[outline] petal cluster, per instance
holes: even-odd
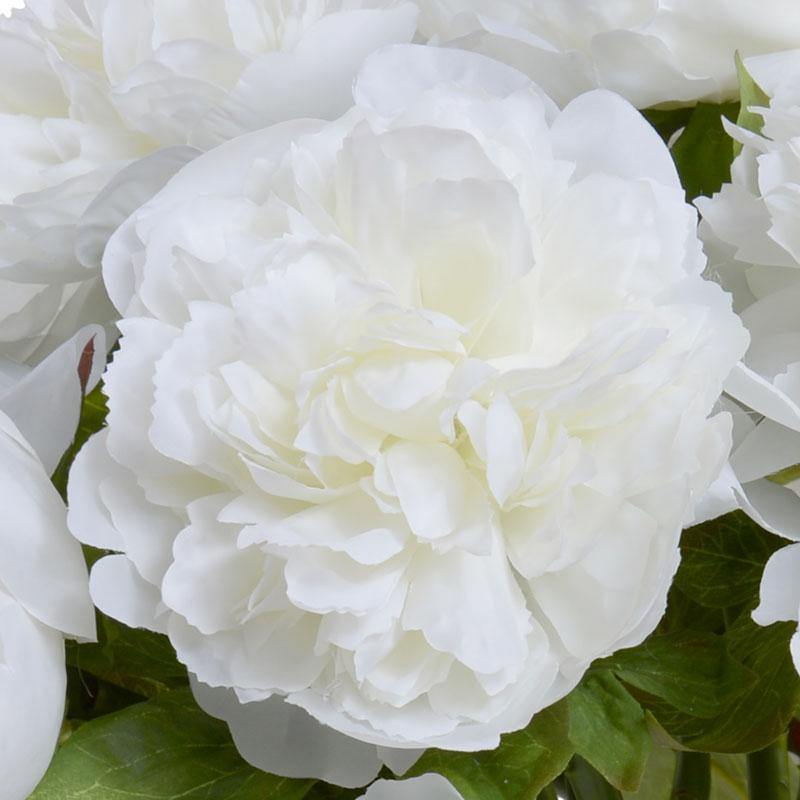
[[[677,561],[680,529],[728,456],[729,415],[710,416],[726,375],[745,350],[748,339],[720,287],[701,278],[706,263],[696,236],[696,213],[687,206],[667,148],[631,105],[604,90],[587,93],[561,111],[521,73],[476,54],[406,44],[370,56],[355,85],[355,107],[336,122],[293,121],[238,138],[192,161],[117,231],[106,249],[103,274],[121,320],[122,342],[106,374],[110,425],[84,446],[70,478],[70,527],[81,540],[114,551],[91,572],[92,595],[101,609],[127,623],[164,631],[199,682],[239,701],[240,715],[216,705],[238,739],[259,747],[258,710],[270,704],[301,709],[331,728],[379,749],[421,747],[485,750],[572,688],[593,658],[641,641],[657,624]]]
[[[751,344],[743,361],[728,378],[723,404],[732,411],[735,422],[734,449],[723,485],[731,502],[738,501],[763,527],[794,540],[800,540],[800,317],[797,312],[800,297],[800,240],[797,233],[800,220],[800,156],[797,145],[800,128],[797,87],[800,76],[800,51],[746,59],[745,66],[770,99],[768,106],[754,110],[763,121],[761,135],[731,127],[730,131],[743,147],[732,168],[732,181],[713,197],[697,201],[704,218],[701,231],[710,254],[713,276],[733,294],[734,304],[751,336]],[[762,586],[762,605],[754,617],[765,624],[781,619],[797,619],[797,606],[787,565],[796,549],[793,545],[775,554],[765,570]]]
[[[738,99],[734,53],[746,56],[769,53],[800,45],[800,8],[791,0],[727,2],[723,0],[638,0],[600,3],[582,0],[417,0],[423,11],[421,30],[434,43],[478,51],[519,68],[542,86],[562,105],[582,92],[598,86],[617,91],[641,109],[663,103],[723,102]]]
[[[700,230],[710,256],[710,272],[733,296],[734,306],[752,336],[748,353],[726,382],[727,397],[722,401],[733,411],[735,431],[731,481],[745,506],[764,527],[794,539],[800,538],[800,487],[793,469],[800,461],[800,321],[796,310],[800,294],[800,246],[797,238],[800,204],[797,177],[800,166],[796,140],[800,133],[800,115],[795,97],[796,78],[800,75],[800,53],[794,52],[748,59],[746,66],[771,99],[768,107],[756,109],[764,121],[761,135],[728,126],[743,147],[732,168],[732,180],[712,198],[702,198],[697,201],[704,219]]]
[[[364,56],[383,45],[412,39],[418,10],[403,0],[205,0],[199,5],[171,0],[28,0],[24,8],[0,22],[0,355],[34,365],[86,323],[106,323],[115,317],[99,276],[100,255],[111,231],[181,166],[204,149],[246,131],[292,117],[335,117],[349,106],[351,81]]]

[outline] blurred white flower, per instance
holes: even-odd
[[[666,103],[721,102],[738,98],[734,53],[738,51],[744,56],[773,52],[800,45],[800,6],[793,0],[652,0],[435,0],[415,0],[423,11],[421,30],[432,42],[481,52],[516,67],[538,82],[561,106],[585,90],[599,86],[617,91],[640,108]]]
[[[729,397],[722,402],[732,411],[735,424],[731,469],[718,486],[730,506],[740,504],[765,528],[800,541],[800,468],[795,469],[800,463],[800,312],[800,153],[796,145],[800,134],[800,50],[787,53],[748,59],[745,66],[772,99],[769,108],[758,110],[764,121],[762,136],[728,126],[733,136],[742,142],[744,148],[733,164],[732,181],[711,199],[701,198],[696,202],[704,218],[700,230],[709,253],[711,274],[733,295],[734,306],[751,335],[751,344],[742,364],[735,369],[725,386]]]
[[[92,572],[92,594],[100,608],[123,621],[167,632],[181,658],[197,676],[200,703],[229,722],[238,745],[250,761],[280,774],[327,776],[349,764],[320,746],[292,754],[313,718],[369,746],[342,741],[362,759],[348,785],[365,784],[396,748],[486,749],[572,688],[593,658],[642,641],[659,620],[677,561],[680,529],[729,454],[730,418],[709,415],[726,376],[747,347],[747,337],[721,288],[700,277],[706,263],[667,147],[633,107],[607,91],[590,92],[561,111],[520,73],[474,53],[399,45],[369,58],[355,86],[355,108],[334,124],[299,120],[240,138],[194,160],[115,233],[106,251],[103,276],[123,318],[121,347],[106,375],[110,425],[83,448],[70,477],[70,526],[81,540],[122,553],[100,560]]]
[[[25,8],[0,23],[0,355],[34,365],[88,322],[106,323],[115,316],[99,277],[99,260],[109,233],[198,151],[245,131],[297,116],[334,118],[349,106],[351,81],[363,57],[382,45],[411,39],[415,28],[417,8],[399,0],[195,0],[28,0]]]
[[[94,613],[88,590],[88,576],[79,544],[70,536],[66,524],[66,510],[39,457],[7,413],[0,411],[0,498],[3,510],[0,520],[0,644],[0,782],[4,800],[26,800],[46,770],[55,749],[62,722],[65,701],[66,679],[64,660],[64,636],[93,640],[95,633]],[[70,382],[78,383],[78,360],[62,350],[32,374],[23,378],[17,386],[7,387],[0,398],[0,406],[15,405],[26,399],[35,407],[41,407],[40,391],[69,389],[67,378],[52,365],[55,356],[71,368]],[[39,430],[52,424],[47,417],[38,419]],[[67,398],[66,417],[71,417]]]

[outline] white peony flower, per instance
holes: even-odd
[[[728,126],[732,135],[744,144],[732,168],[732,181],[711,199],[701,198],[696,202],[704,218],[701,230],[709,252],[714,276],[733,294],[734,304],[753,340],[742,364],[735,369],[725,386],[730,399],[724,400],[736,420],[731,469],[719,486],[730,507],[740,503],[765,528],[800,541],[800,455],[800,284],[800,204],[798,138],[800,134],[800,108],[797,88],[800,84],[800,50],[788,53],[748,59],[745,66],[772,99],[769,109],[758,109],[765,123],[762,136]]]
[[[800,6],[793,0],[701,0],[501,0],[416,0],[422,9],[421,31],[435,43],[478,51],[516,67],[538,82],[561,106],[585,90],[599,86],[617,91],[641,109],[663,103],[691,104],[698,101],[721,102],[739,97],[734,59],[736,50],[745,56],[773,52],[800,45]]]
[[[0,561],[0,781],[4,800],[26,800],[46,770],[55,749],[62,722],[65,700],[64,636],[93,640],[95,633],[94,613],[88,590],[88,577],[80,547],[66,528],[66,511],[39,457],[7,414],[0,410],[0,496],[4,513],[0,519],[0,545],[3,555]],[[38,375],[17,390],[36,403],[30,387],[60,389],[60,383],[46,381],[54,372],[50,365],[44,378]],[[77,361],[73,361],[73,380],[77,382]]]
[[[106,374],[110,424],[80,452],[70,479],[70,527],[81,540],[118,552],[94,566],[91,593],[101,609],[128,623],[165,631],[198,681],[200,703],[228,721],[246,758],[283,775],[319,768],[283,764],[268,717],[278,713],[290,752],[295,707],[376,750],[363,749],[361,785],[376,773],[385,747],[484,750],[570,690],[594,658],[641,641],[658,622],[677,562],[680,528],[728,455],[731,419],[708,414],[748,340],[721,288],[701,278],[705,262],[671,158],[657,135],[628,103],[606,91],[591,92],[559,111],[524,75],[474,53],[409,45],[390,48],[368,59],[355,87],[355,108],[336,123],[297,121],[239,138],[195,160],[116,232],[106,251],[103,276],[121,315],[122,344]]]
[[[248,130],[297,116],[336,117],[350,104],[350,85],[359,64],[368,53],[388,43],[407,41],[414,35],[417,9],[402,0],[206,0],[190,3],[167,0],[28,0],[25,9],[0,22],[0,355],[34,365],[88,322],[107,322],[115,317],[98,276],[100,255],[110,232],[200,150]]]

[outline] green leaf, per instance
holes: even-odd
[[[706,607],[724,609],[747,603],[755,604],[764,566],[770,555],[785,543],[780,538],[763,530],[740,510],[685,531],[681,541],[682,563],[675,580],[675,586],[694,601]]]
[[[115,712],[132,705],[142,702],[143,697],[139,694],[81,671],[71,666],[67,666],[67,680],[66,715],[69,726],[65,731],[67,733],[81,725],[84,721]]]
[[[609,671],[600,671],[589,674],[567,698],[569,709],[569,736],[577,753],[593,766],[608,782],[618,789],[635,791],[640,783],[646,765],[651,743],[644,712],[639,704]]]
[[[692,115],[693,107],[682,107],[666,110],[653,108],[644,110],[641,113],[659,134],[665,143],[669,143],[670,139],[682,128],[686,126]]]
[[[705,749],[721,752],[750,752],[765,747],[786,731],[800,699],[800,682],[791,657],[789,642],[796,628],[795,623],[779,623],[763,628],[752,621],[749,608],[736,621],[726,635],[730,653],[757,676],[757,680],[752,687],[731,702],[717,720],[713,734],[698,738],[692,745],[696,748],[705,742],[709,745]]]
[[[570,728],[566,701],[562,701],[536,714],[530,725],[523,730],[503,736],[499,747],[494,750],[475,753],[450,752],[433,749],[428,750],[409,772],[408,777],[437,772],[447,778],[462,795],[465,800],[536,800],[538,794],[564,770],[574,751],[568,736]]]
[[[694,716],[708,718],[718,714],[725,703],[744,692],[756,682],[756,676],[728,655],[725,637],[709,633],[685,631],[668,634],[654,634],[638,647],[618,652],[596,665],[612,670],[625,683],[664,700],[676,708]]]
[[[177,660],[174,649],[166,636],[141,629],[133,629],[121,624],[98,612],[98,642],[85,644],[67,642],[67,664],[145,697],[152,697],[162,692],[188,685],[187,669]]]
[[[699,103],[694,108],[684,130],[673,144],[671,151],[689,202],[702,195],[709,196],[718,191],[724,183],[730,180],[730,168],[733,158],[733,151],[731,140],[723,128],[722,121],[723,116],[734,121],[738,114],[738,102],[719,105]]]
[[[679,589],[674,582],[669,592],[667,610],[657,628],[657,632],[661,634],[686,632],[690,631],[723,634],[725,630],[726,609],[709,608],[694,601]]]
[[[777,484],[785,486],[796,481],[800,480],[800,464],[796,464],[785,468],[767,476],[767,480]]]
[[[800,699],[800,680],[794,668],[789,650],[789,641],[796,627],[795,623],[779,623],[766,627],[760,627],[751,620],[748,608],[741,614],[725,637],[730,655],[741,663],[756,676],[756,681],[746,690],[723,705],[719,713],[710,719],[704,719],[684,713],[669,704],[654,698],[639,698],[668,733],[684,745],[697,750],[724,753],[745,753],[763,748],[785,731]]]
[[[759,600],[759,585],[765,562],[784,541],[762,530],[740,511],[685,531],[681,540],[682,562],[670,592],[667,613],[652,641],[668,632],[677,636],[689,636],[688,630],[701,631],[704,626],[722,636],[728,657],[716,662],[720,671],[718,686],[710,688],[704,703],[699,678],[710,679],[715,668],[712,653],[686,653],[686,657],[698,658],[694,666],[680,664],[681,655],[661,653],[660,659],[669,661],[668,672],[694,669],[697,676],[684,675],[686,694],[666,692],[666,687],[647,686],[639,677],[626,676],[643,706],[650,711],[666,733],[683,746],[703,751],[727,753],[749,752],[764,747],[784,731],[797,705],[800,681],[792,663],[788,645],[795,626],[791,623],[782,623],[763,628],[753,622],[750,615]],[[628,654],[618,654],[611,658],[624,661]],[[713,611],[713,615],[702,617],[703,608]],[[719,704],[713,715],[708,715],[714,702]],[[669,644],[670,639],[661,639],[661,645]],[[641,646],[646,651],[650,641]],[[740,671],[731,661],[740,664]]]
[[[107,716],[85,723],[58,750],[48,772],[29,800],[194,800],[303,800],[314,782],[285,779],[266,774],[246,764],[238,754],[224,723],[205,714],[194,703],[189,690],[178,690]]]
[[[100,430],[105,423],[108,411],[106,398],[103,392],[103,386],[101,381],[83,400],[79,421],[75,436],[72,443],[62,457],[52,477],[52,481],[62,497],[66,500],[66,489],[69,470],[78,452],[92,434]]]
[[[738,51],[735,57],[740,93],[740,109],[736,125],[746,130],[756,133],[761,133],[764,122],[763,117],[758,113],[750,110],[754,107],[769,107],[770,99],[748,72]],[[739,142],[733,142],[734,155],[738,155],[741,151],[743,145]]]

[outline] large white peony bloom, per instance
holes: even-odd
[[[61,442],[61,418],[76,420],[72,411],[74,391],[80,392],[78,367],[81,351],[69,343],[32,372],[13,382],[5,364],[0,363],[0,494],[3,512],[0,518],[0,666],[0,783],[4,800],[25,800],[42,777],[54,752],[62,722],[65,700],[64,636],[85,639],[94,639],[94,613],[88,590],[88,577],[81,549],[66,529],[66,508],[51,483],[41,459],[54,459],[53,440]],[[60,398],[59,420],[39,415],[37,432],[44,445],[44,453],[36,452],[15,423],[28,422],[53,399],[43,399],[42,394]],[[83,382],[96,380],[98,362],[83,373]]]
[[[168,632],[179,656],[198,677],[202,704],[228,721],[247,758],[278,771],[269,713],[279,714],[291,742],[294,706],[357,740],[382,747],[487,749],[571,689],[593,658],[641,641],[659,620],[677,560],[680,528],[728,455],[730,418],[709,415],[725,377],[746,348],[747,338],[721,288],[700,278],[705,262],[669,152],[633,107],[607,91],[588,93],[561,112],[520,73],[473,53],[407,45],[370,57],[355,86],[355,108],[334,124],[301,120],[242,137],[193,161],[115,233],[106,252],[103,275],[123,321],[121,346],[106,374],[110,425],[79,454],[70,481],[70,527],[81,540],[122,552],[99,561],[92,574],[92,594],[99,607],[124,621]]]
[[[587,89],[599,86],[619,92],[639,108],[665,103],[691,104],[700,101],[720,102],[738,98],[734,54],[751,55],[773,52],[800,45],[800,6],[793,0],[593,0],[415,0],[423,11],[421,31],[435,43],[475,50],[513,65],[539,83],[562,105]]]
[[[100,255],[110,232],[200,150],[245,131],[299,116],[336,117],[349,106],[352,78],[366,54],[388,43],[407,41],[414,35],[417,9],[402,0],[201,0],[28,0],[25,9],[0,22],[0,355],[34,365],[88,322],[106,322],[115,316],[99,277]]]
[[[729,126],[731,133],[744,144],[732,168],[732,181],[711,199],[701,198],[697,202],[704,218],[701,231],[709,253],[714,276],[733,294],[734,304],[753,340],[743,362],[731,375],[725,387],[736,424],[735,443],[727,485],[730,504],[741,503],[764,527],[800,541],[800,333],[800,239],[797,232],[800,228],[800,156],[796,147],[800,131],[800,50],[746,60],[746,67],[771,98],[770,108],[758,109],[765,122],[761,136]]]

